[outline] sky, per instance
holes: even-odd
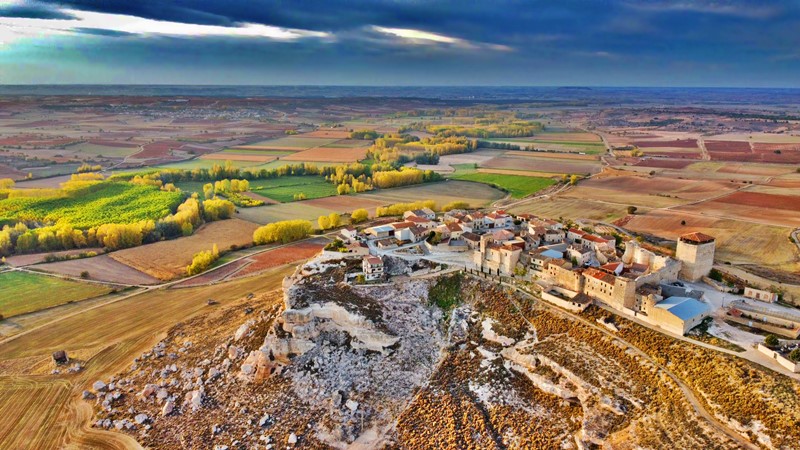
[[[604,0],[371,0],[72,0],[58,1],[0,0],[0,84],[88,84],[413,85],[800,87],[800,0],[732,0],[728,1]]]

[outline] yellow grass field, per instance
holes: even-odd
[[[203,226],[191,236],[141,246],[110,253],[110,257],[120,262],[161,280],[170,280],[185,274],[186,266],[190,264],[194,255],[201,251],[211,250],[212,245],[216,243],[221,252],[233,245],[242,246],[251,244],[253,233],[258,225],[237,218],[209,223]]]
[[[80,399],[80,393],[98,379],[105,379],[129,366],[135,357],[153,346],[171,326],[200,314],[207,314],[220,306],[207,306],[207,299],[213,298],[223,306],[242,300],[248,293],[264,293],[280,287],[280,281],[294,269],[289,266],[282,266],[258,276],[202,287],[152,291],[65,317],[10,340],[0,341],[0,412],[6,419],[0,427],[0,449],[29,449],[96,448],[130,449],[141,448],[131,437],[122,434],[89,428],[92,412],[90,404]],[[53,367],[50,357],[52,352],[61,349],[85,364],[84,370],[76,374],[49,375]]]
[[[677,211],[654,211],[642,215],[636,214],[624,227],[636,231],[643,232],[670,239],[677,239],[680,235],[690,232],[697,231],[714,236],[717,240],[716,260],[729,261],[733,263],[754,263],[781,270],[792,271],[800,270],[800,255],[796,246],[788,240],[790,229],[736,220],[722,219],[695,214],[684,213]],[[681,225],[682,220],[686,220],[686,225]]]
[[[582,218],[610,222],[626,215],[626,206],[577,198],[569,198],[560,196],[543,199],[538,199],[509,208],[509,212],[517,214],[522,213],[529,213],[555,219],[561,217],[569,219],[578,219]]]

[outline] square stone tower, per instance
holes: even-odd
[[[714,262],[715,244],[715,238],[711,236],[697,232],[682,235],[677,242],[676,258],[683,264],[679,274],[681,278],[691,281],[696,281],[707,275],[711,271]]]

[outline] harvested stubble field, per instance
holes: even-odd
[[[707,150],[712,153],[717,152],[740,153],[751,153],[752,151],[751,146],[749,142],[733,141],[720,141],[706,140],[704,143]]]
[[[515,214],[524,213],[529,213],[546,217],[558,218],[563,217],[569,219],[578,219],[582,218],[603,221],[612,221],[626,215],[626,205],[621,205],[590,200],[583,198],[572,198],[560,196],[543,199],[536,199],[510,208],[509,211]]]
[[[285,150],[298,151],[330,144],[340,140],[336,138],[325,138],[303,137],[298,136],[296,137],[284,137],[276,139],[263,141],[238,147],[239,148],[261,150]]]
[[[674,140],[644,140],[631,142],[632,144],[643,149],[652,148],[664,148],[668,147],[671,148],[694,149],[698,150],[697,141],[696,139],[676,139]]]
[[[339,212],[327,208],[314,206],[311,201],[299,201],[295,202],[285,203],[246,208],[239,209],[238,218],[261,225],[273,222],[298,219],[308,220],[315,224],[318,217],[322,215],[327,215],[333,212]]]
[[[692,161],[680,160],[660,159],[646,158],[634,164],[638,166],[657,168],[683,169],[694,163]]]
[[[653,176],[648,177],[623,175],[600,177],[582,181],[578,187],[586,191],[587,198],[614,201],[624,201],[625,196],[647,196],[651,200],[657,200],[666,196],[677,197],[679,204],[681,200],[695,201],[717,196],[727,192],[731,192],[740,187],[740,184],[727,181],[715,181],[679,179],[669,177]],[[607,198],[603,191],[615,191],[614,200]],[[598,190],[598,196],[593,193]]]
[[[420,200],[434,200],[439,207],[454,201],[465,201],[473,207],[481,207],[506,196],[503,192],[485,184],[459,181],[454,179],[442,182],[428,183],[412,186],[380,190],[363,194],[358,194],[359,198],[383,202],[383,204],[404,203]]]
[[[302,204],[339,213],[349,213],[356,209],[362,208],[366,209],[372,214],[374,214],[376,207],[386,205],[385,201],[376,200],[367,198],[363,195],[340,195],[304,201]]]
[[[6,318],[36,311],[58,305],[82,300],[107,294],[113,289],[109,286],[66,280],[51,276],[15,271],[0,273],[0,317]]]
[[[561,160],[550,158],[541,158],[533,156],[499,156],[482,163],[481,167],[496,169],[529,170],[533,171],[548,172],[559,174],[564,173],[582,174],[599,172],[603,168],[599,163],[585,162],[565,159]]]
[[[114,252],[108,255],[115,260],[161,280],[170,280],[185,274],[186,268],[191,262],[194,255],[199,252],[211,250],[213,244],[217,244],[220,251],[224,251],[233,246],[243,247],[252,244],[253,233],[257,227],[256,224],[238,219],[229,219],[206,224],[197,230],[193,235],[172,240],[159,242]]]
[[[259,276],[208,286],[175,290],[153,291],[76,314],[32,331],[13,340],[0,343],[0,365],[3,369],[0,379],[0,410],[5,416],[17,419],[3,422],[12,426],[11,431],[0,427],[0,448],[8,449],[25,448],[48,449],[71,448],[141,448],[127,435],[90,428],[89,423],[92,417],[91,405],[80,399],[80,393],[98,379],[105,379],[129,366],[133,359],[152,347],[164,332],[176,324],[209,311],[207,300],[212,297],[223,307],[238,301],[251,292],[261,292],[278,288],[283,277],[292,272],[292,267],[280,267]],[[46,375],[52,370],[51,353],[62,349],[85,364],[85,368],[77,374]],[[99,323],[104,326],[86,326]]]
[[[790,272],[800,270],[800,252],[788,239],[790,229],[739,220],[724,219],[682,212],[678,210],[665,211],[661,210],[632,216],[625,226],[629,230],[651,234],[668,239],[675,240],[682,234],[697,231],[714,236],[717,241],[715,258],[719,261],[729,261],[735,263],[752,263]],[[685,220],[687,225],[680,225]]]
[[[347,148],[318,147],[302,151],[281,158],[286,161],[318,161],[346,163],[356,162],[366,157],[367,147]]]
[[[800,195],[784,195],[765,193],[740,191],[717,199],[681,208],[682,210],[705,215],[741,220],[751,221],[781,227],[800,227]]]
[[[135,144],[124,145],[117,145],[97,144],[88,142],[84,142],[67,147],[68,150],[91,156],[100,156],[114,158],[123,158],[134,154],[139,151],[139,146]]]
[[[322,146],[324,148],[354,148],[369,147],[374,142],[369,140],[347,139],[343,139],[333,143]]]
[[[73,277],[80,277],[83,272],[89,272],[89,279],[113,283],[143,285],[159,283],[158,279],[125,264],[119,262],[111,258],[107,253],[99,256],[88,258],[42,264],[35,266],[36,270],[40,270],[51,273],[65,275]]]

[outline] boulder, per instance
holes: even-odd
[[[69,359],[65,350],[58,350],[52,354],[52,358],[55,363],[56,364],[60,365],[61,364],[65,364],[69,362]]]
[[[171,400],[167,400],[167,401],[162,408],[161,413],[162,416],[167,416],[173,412],[175,405],[173,401]]]
[[[287,444],[292,445],[296,444],[298,440],[298,438],[296,434],[295,433],[291,433],[288,438],[287,440]]]
[[[106,390],[107,386],[102,380],[97,380],[99,381],[94,382],[92,386],[93,389],[98,392],[101,392]]]
[[[149,420],[149,418],[146,414],[140,413],[134,417],[134,421],[139,425],[143,424]]]
[[[243,324],[235,331],[234,336],[234,341],[238,341],[247,335],[250,330],[250,322],[248,321]]]
[[[359,405],[359,403],[355,401],[351,400],[347,400],[345,403],[345,405],[350,411],[354,412],[358,409]]]

